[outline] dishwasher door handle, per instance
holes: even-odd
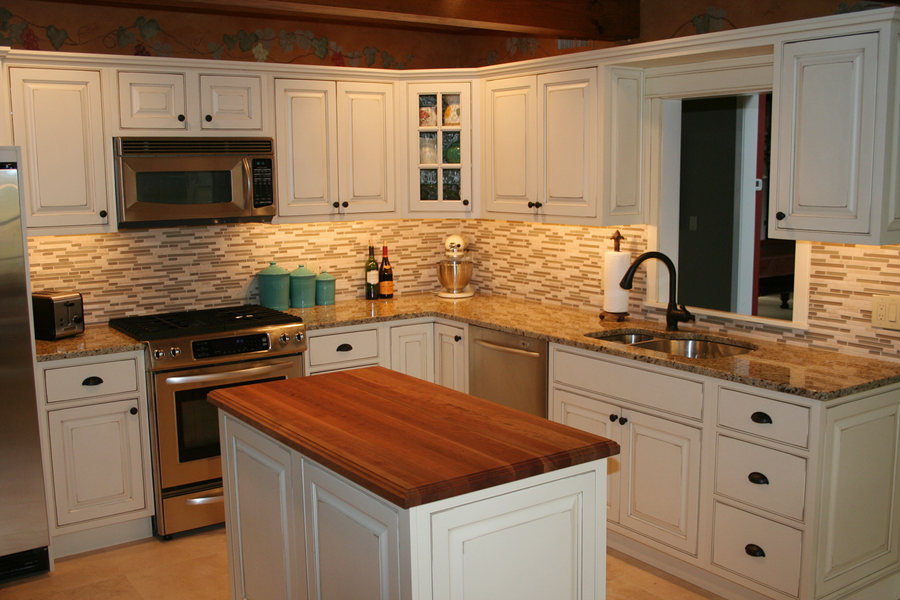
[[[534,358],[538,358],[542,355],[538,352],[531,351],[513,347],[502,345],[479,339],[480,340],[475,340],[475,343],[484,347],[501,352]]]

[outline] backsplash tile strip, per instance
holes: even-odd
[[[325,270],[335,276],[337,301],[363,297],[362,268],[370,239],[379,257],[382,243],[388,244],[398,294],[437,292],[439,288],[434,265],[442,257],[444,237],[457,232],[469,238],[475,267],[472,283],[478,292],[505,295],[601,312],[603,299],[602,278],[603,253],[613,245],[609,237],[618,228],[625,237],[621,248],[635,257],[648,248],[645,226],[601,227],[538,224],[480,219],[408,219],[291,225],[239,224],[129,231],[114,234],[36,237],[28,238],[33,290],[56,289],[80,291],[84,295],[87,324],[130,314],[166,312],[259,301],[255,274],[273,260],[290,271],[302,264],[315,271]],[[738,321],[718,316],[700,317],[689,328],[741,335],[900,361],[900,332],[870,327],[872,294],[900,294],[900,246],[861,246],[812,243],[809,326],[806,331]],[[639,269],[629,301],[629,313],[662,323],[663,310],[642,306],[646,288],[645,269]]]

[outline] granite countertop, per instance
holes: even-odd
[[[814,399],[828,400],[894,383],[900,383],[900,363],[735,336],[728,338],[754,345],[755,350],[731,357],[704,359],[689,359],[586,337],[585,333],[599,331],[646,329],[664,331],[663,323],[631,319],[622,323],[600,321],[598,312],[551,305],[500,296],[481,295],[461,300],[445,300],[433,294],[397,295],[391,300],[368,301],[360,299],[304,309],[288,309],[289,313],[302,317],[309,330],[421,317],[438,317],[520,334],[581,348]],[[104,325],[87,326],[84,334],[54,342],[37,341],[38,361],[139,349],[141,345]],[[722,336],[708,335],[712,340]],[[687,325],[682,331],[692,331]]]
[[[215,390],[208,395],[211,403],[320,464],[344,476],[404,509],[618,454],[620,448],[614,441],[380,367],[366,368]]]

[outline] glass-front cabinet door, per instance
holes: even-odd
[[[471,149],[470,84],[466,82],[447,84],[409,84],[409,130],[411,134],[409,159],[410,187],[410,212],[468,213],[472,210],[471,193]]]

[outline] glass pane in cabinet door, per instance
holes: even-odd
[[[437,126],[437,95],[419,95],[419,127],[433,127]]]
[[[459,94],[444,94],[442,97],[442,121],[444,126],[459,126],[461,117],[460,114],[460,98]]]
[[[443,200],[460,200],[460,169],[444,169],[443,172],[442,182],[443,186]]]
[[[438,160],[437,151],[437,132],[420,132],[419,148],[420,150],[419,160],[420,164],[436,164]]]
[[[437,169],[420,169],[420,200],[438,200]]]
[[[460,133],[457,131],[443,131],[442,137],[443,163],[450,164],[460,164]]]

